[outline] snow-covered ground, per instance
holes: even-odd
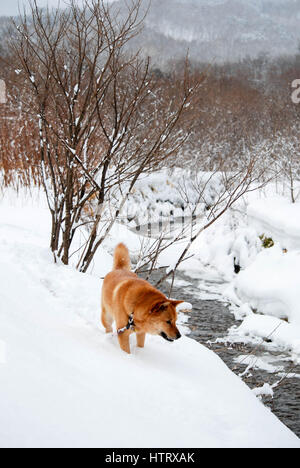
[[[149,337],[144,350],[133,348],[133,355],[127,356],[120,351],[115,334],[106,336],[99,322],[100,277],[111,268],[111,257],[103,250],[99,251],[94,275],[84,275],[62,265],[54,265],[48,249],[49,218],[47,209],[34,193],[32,198],[21,193],[18,199],[9,190],[4,198],[0,200],[0,408],[0,447],[242,447],[300,447],[299,439],[262,405],[244,383],[230,371],[214,353],[186,337],[171,345],[158,337]]]

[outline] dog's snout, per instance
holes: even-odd
[[[181,338],[181,334],[178,330],[178,332],[176,336],[176,340],[180,338]]]

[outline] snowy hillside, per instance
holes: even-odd
[[[299,30],[300,6],[300,0],[152,0],[149,12],[146,19],[142,35],[132,41],[131,47],[140,49],[145,56],[151,56],[155,65],[163,68],[169,60],[185,57],[188,49],[191,59],[211,62],[234,61],[247,57],[256,57],[262,53],[267,53],[273,56],[296,54],[300,38]],[[124,8],[124,2],[119,0],[111,0],[117,10]],[[3,13],[17,14],[17,6],[3,9]],[[145,9],[149,7],[149,0],[143,0]],[[56,5],[56,0],[52,0],[50,5]],[[45,1],[40,0],[40,4],[45,5]],[[1,17],[0,19],[0,37],[1,35]]]
[[[153,57],[154,61],[158,66],[162,66],[167,59],[178,58],[184,57],[188,49],[191,58],[200,61],[212,61],[216,62],[225,60],[234,61],[247,56],[254,57],[265,52],[273,56],[284,54],[295,54],[300,38],[299,30],[300,0],[162,0],[152,0],[150,10],[146,20],[146,25],[141,38],[137,39],[136,46],[142,46],[142,52]],[[144,0],[145,5],[149,4],[148,0]],[[119,7],[122,2],[116,2]]]
[[[144,350],[135,349],[132,356],[123,355],[118,346],[116,334],[107,337],[99,323],[99,301],[101,282],[98,277],[80,274],[65,266],[55,266],[47,248],[48,211],[37,197],[26,197],[23,192],[18,199],[9,191],[0,204],[0,253],[1,259],[0,282],[0,447],[43,447],[133,447],[219,447],[238,446],[299,447],[299,440],[264,407],[241,380],[230,372],[222,361],[212,352],[190,339],[184,338],[171,345],[157,337],[149,339]],[[101,251],[101,269],[103,274],[111,268],[111,258]]]

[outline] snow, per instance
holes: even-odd
[[[232,342],[241,342],[265,345],[267,348],[267,342],[271,343],[268,347],[276,351],[291,351],[291,358],[296,362],[300,363],[300,340],[299,327],[295,326],[277,318],[266,315],[255,314],[253,313],[245,318],[240,326],[235,326],[230,329],[227,338]]]
[[[262,200],[258,199],[249,204],[248,211],[249,223],[261,234],[263,233],[277,240],[281,244],[283,248],[289,249],[300,249],[300,203],[298,202],[293,204],[285,198],[281,197],[273,197]]]
[[[0,342],[6,351],[0,360],[0,447],[274,447],[300,447],[299,439],[260,403],[244,383],[232,373],[214,353],[186,336],[171,345],[158,337],[148,337],[145,349],[137,349],[133,344],[133,354],[129,356],[119,350],[116,333],[107,336],[99,322],[101,281],[97,275],[103,274],[111,268],[111,258],[104,251],[100,251],[96,275],[81,274],[69,267],[54,264],[48,249],[48,237],[49,221],[46,208],[35,193],[32,197],[21,194],[19,199],[9,192],[0,202],[0,253],[1,259],[0,282]]]
[[[284,366],[277,366],[278,357],[276,356],[271,358],[270,354],[264,353],[261,357],[257,357],[255,354],[241,355],[234,359],[234,362],[247,366],[247,371],[250,371],[252,369],[257,369],[264,370],[269,373],[275,373],[275,372],[279,373],[284,371]],[[272,364],[276,362],[276,365]]]
[[[236,327],[228,333],[228,339],[239,339],[255,342],[265,340],[278,324],[280,325],[272,335],[272,346],[289,353],[292,359],[298,362],[300,358],[299,348],[300,324],[299,297],[300,237],[300,202],[291,203],[288,185],[283,180],[276,183],[269,183],[263,190],[250,193],[243,198],[208,229],[204,231],[192,245],[188,253],[189,259],[181,264],[179,269],[185,271],[189,277],[198,282],[199,288],[197,299],[219,300],[231,303],[231,310],[238,320],[245,320],[241,327]],[[151,220],[170,219],[171,210],[178,222],[183,215],[187,216],[197,206],[197,230],[203,221],[204,208],[202,204],[197,205],[197,194],[188,169],[177,169],[172,171],[164,169],[139,181],[128,201],[126,208],[131,215],[137,214],[139,222],[147,222],[146,218],[150,216]],[[184,240],[168,247],[159,257],[157,262],[157,266],[167,266],[170,271],[188,242]],[[205,198],[212,203],[220,187],[221,181],[217,173],[211,180],[209,174],[199,172],[198,179],[209,183],[205,190]],[[138,235],[131,233],[128,241],[132,254],[136,256],[140,244]],[[263,247],[261,236],[273,238],[275,246],[267,250]],[[127,235],[128,230],[122,226],[120,235],[115,228],[111,234],[114,241]],[[182,189],[187,193],[190,204],[182,211]],[[234,270],[236,264],[242,271],[237,275]]]
[[[199,288],[197,299],[210,300],[220,300],[231,304],[230,309],[235,315],[236,319],[243,321],[242,325],[233,327],[226,338],[235,342],[262,343],[267,347],[290,353],[290,358],[296,362],[300,362],[300,316],[299,301],[300,281],[299,277],[300,265],[300,202],[293,203],[283,194],[278,193],[275,184],[270,184],[264,190],[251,193],[244,197],[208,229],[204,231],[192,245],[188,255],[194,255],[181,265],[179,269],[185,271],[189,277],[198,282]],[[170,265],[175,264],[185,245],[184,242],[168,249],[158,260],[159,265]],[[274,247],[265,249],[261,239],[262,234],[265,237],[271,237],[274,242]],[[151,197],[146,188],[146,180],[142,189],[147,199]],[[234,273],[234,265],[239,266],[241,270],[239,274]],[[174,195],[168,195],[176,206],[177,201]],[[148,180],[148,184],[153,186],[153,180]],[[179,175],[175,171],[176,181]],[[189,187],[190,195],[193,187]],[[271,342],[270,347],[266,340]],[[193,194],[189,198],[194,199]],[[201,220],[197,220],[198,226]]]
[[[191,304],[187,302],[183,302],[183,303],[177,306],[177,312],[191,312],[192,310],[192,304]]]
[[[268,339],[268,335],[276,328],[275,322],[280,325],[272,335],[272,347],[290,353],[290,358],[297,362],[300,358],[299,347],[300,328],[299,294],[300,240],[300,202],[290,203],[288,187],[283,181],[277,184],[271,183],[263,190],[250,193],[243,198],[208,229],[204,231],[192,245],[187,256],[194,255],[180,265],[179,269],[198,282],[199,290],[196,299],[211,300],[219,300],[233,304],[229,307],[238,320],[246,320],[243,325],[230,330],[227,338],[234,341],[245,340],[253,343]],[[149,216],[149,206],[151,211],[151,220],[158,220],[161,212],[164,219],[170,216],[170,210],[180,221],[182,214],[182,194],[179,188],[183,180],[190,204],[185,210],[186,217],[197,204],[197,195],[187,169],[168,171],[164,169],[139,181],[128,201],[127,208],[132,214],[139,212],[139,221],[146,222],[142,217]],[[187,244],[185,240],[169,246],[158,258],[157,265],[172,267]],[[204,192],[208,201],[213,202],[221,183],[218,174],[210,180],[209,175],[199,172],[198,179],[210,182]],[[129,243],[132,253],[136,254],[139,237],[132,233]],[[263,247],[261,236],[273,238],[275,246],[267,250]],[[203,221],[203,203],[197,206],[197,230]],[[242,270],[238,275],[234,271],[234,264]],[[111,234],[117,242],[118,236],[116,231]],[[128,232],[125,227],[121,237]]]
[[[147,223],[151,218],[151,222],[157,221],[161,218],[169,220],[172,211],[174,219],[177,217],[181,219],[184,216],[190,220],[192,215],[192,211],[196,208],[196,214],[199,215],[205,213],[205,206],[203,202],[204,197],[207,204],[212,204],[217,197],[222,183],[222,177],[220,173],[214,174],[207,172],[200,172],[196,174],[190,169],[183,169],[175,168],[171,170],[164,168],[149,175],[143,175],[136,183],[130,194],[122,212],[125,219],[128,216],[136,219],[140,225]],[[205,190],[205,194],[199,204],[199,196],[200,188]],[[115,194],[116,200],[120,199],[120,194]],[[195,185],[198,186],[196,190]]]
[[[251,304],[252,308],[258,310],[262,313],[286,319],[300,328],[299,292],[300,288],[300,279],[299,275],[300,265],[300,252],[292,252],[284,253],[280,247],[277,245],[270,249],[266,249],[258,255],[254,262],[244,271],[242,271],[235,281],[235,288],[242,301]]]
[[[194,253],[201,264],[206,276],[209,272],[217,279],[225,283],[231,282],[235,278],[234,269],[234,263],[238,264],[241,268],[245,268],[256,258],[257,254],[261,249],[261,243],[255,231],[251,226],[245,225],[243,219],[236,219],[236,214],[231,210],[201,234],[192,247],[191,252]],[[200,264],[197,268],[201,268]]]
[[[262,387],[260,387],[253,389],[253,393],[257,396],[268,396],[273,397],[274,393],[274,391],[270,385],[270,384],[265,383]]]
[[[246,267],[231,283],[224,294],[230,301],[237,305],[239,309],[233,309],[237,318],[243,318],[243,322],[240,327],[234,327],[229,333],[229,339],[236,341],[240,338],[249,342],[253,342],[258,338],[269,341],[280,350],[291,352],[291,358],[296,362],[300,362],[300,316],[299,301],[300,281],[299,277],[300,261],[300,226],[299,221],[300,203],[292,203],[283,197],[274,197],[260,198],[251,201],[247,210],[249,228],[255,229],[257,237],[261,235],[270,236],[274,242],[274,247],[258,250]]]

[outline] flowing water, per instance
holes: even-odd
[[[280,385],[274,389],[274,396],[261,396],[264,404],[268,406],[277,417],[300,438],[300,366],[293,365],[288,354],[274,351],[270,351],[269,347],[263,344],[258,348],[242,342],[233,344],[225,341],[230,327],[240,324],[224,303],[216,300],[203,300],[199,298],[199,279],[191,278],[180,271],[176,273],[176,279],[172,292],[172,297],[185,300],[193,305],[193,309],[186,324],[188,328],[188,336],[213,350],[233,372],[240,376],[251,389],[261,387],[266,383],[272,385],[281,380]],[[149,234],[149,226],[141,226],[138,230],[140,234],[150,237],[156,237],[152,233],[161,230],[151,226],[151,236]],[[160,270],[152,273],[151,281],[154,285],[165,272]],[[169,294],[170,284],[165,282],[160,289],[167,295]],[[249,362],[257,364],[245,374]],[[247,363],[240,360],[248,356]],[[209,289],[214,285],[209,284]],[[222,342],[216,342],[220,338]]]

